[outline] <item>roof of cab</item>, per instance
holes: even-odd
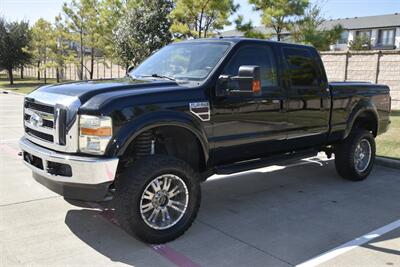
[[[251,41],[263,42],[277,44],[281,45],[284,44],[290,46],[297,46],[309,48],[315,48],[311,45],[308,45],[292,43],[289,42],[277,41],[262,39],[249,38],[238,36],[230,36],[224,37],[220,36],[222,37],[205,38],[197,39],[193,39],[182,41],[185,42],[197,42],[212,41],[216,42],[221,41],[221,42],[226,41],[233,43],[238,43],[246,41],[246,42]]]

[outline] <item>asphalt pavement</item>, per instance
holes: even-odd
[[[311,266],[400,266],[400,170],[376,165],[370,177],[362,182],[350,182],[342,179],[336,174],[333,161],[322,156],[303,160],[287,166],[273,166],[227,176],[214,176],[202,185],[202,202],[198,218],[184,236],[165,245],[147,245],[130,236],[120,229],[113,216],[113,202],[99,204],[66,200],[34,181],[29,170],[23,165],[18,154],[18,139],[23,135],[22,120],[22,96],[13,94],[0,94],[0,266],[217,266]]]

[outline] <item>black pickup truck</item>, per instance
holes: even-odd
[[[168,45],[155,53],[121,79],[82,81],[41,87],[26,97],[24,103],[24,122],[25,134],[20,143],[25,164],[32,169],[34,178],[42,184],[67,198],[96,201],[113,198],[117,219],[125,230],[148,242],[161,243],[175,239],[189,228],[196,216],[200,205],[200,183],[214,174],[228,174],[315,155],[323,150],[329,157],[334,153],[337,172],[346,179],[356,181],[365,179],[371,171],[375,156],[375,137],[388,129],[390,108],[389,88],[384,85],[350,82],[328,83],[323,64],[318,53],[313,47],[286,43],[240,38],[218,38],[186,41]]]

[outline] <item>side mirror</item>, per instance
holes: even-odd
[[[221,75],[218,80],[217,89],[217,96],[236,95],[240,95],[257,94],[261,93],[261,82],[260,78],[261,74],[259,66],[244,65],[239,67],[238,75],[236,76]]]

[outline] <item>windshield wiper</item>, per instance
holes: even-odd
[[[140,77],[149,77],[160,78],[167,79],[172,81],[176,81],[176,79],[175,78],[163,75],[160,75],[156,73],[155,74],[149,75],[140,75]]]

